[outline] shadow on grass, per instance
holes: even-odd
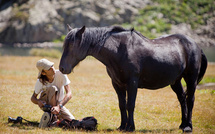
[[[134,133],[136,132],[143,133],[171,133],[178,130],[179,129],[173,128],[175,129],[159,129],[149,130],[145,129],[135,130]],[[124,131],[120,131],[116,129],[101,129],[103,130],[98,130],[97,132],[101,131],[104,132],[108,132],[106,133],[115,131],[122,132]]]
[[[135,132],[148,133],[171,133],[178,130],[179,129],[173,128],[175,129],[160,129],[148,130],[144,129],[138,130]]]
[[[9,126],[12,127],[16,127],[20,129],[31,130],[36,129],[34,128],[38,128],[39,122],[35,121],[34,121],[30,123],[26,122],[19,124],[21,123],[5,123]],[[178,130],[179,129],[173,128],[175,129],[158,129],[150,130],[144,129],[136,130],[133,132],[146,133],[171,133]],[[107,129],[98,130],[92,131],[88,131],[80,129],[70,129],[69,131],[78,131],[82,132],[80,131],[93,132],[105,132],[109,133],[110,132],[115,132],[113,131],[118,132],[116,131],[120,132],[124,132],[122,131],[120,131],[116,129],[107,128]],[[66,130],[68,131],[68,129],[61,128],[63,129],[61,130]]]
[[[6,123],[8,126],[12,127],[16,127],[20,129],[23,129],[28,130],[33,129],[37,127],[38,127],[39,123],[40,122],[34,121],[30,122],[29,124],[29,122],[17,123]]]

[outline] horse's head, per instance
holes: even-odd
[[[64,43],[63,49],[63,53],[61,58],[59,68],[62,73],[67,74],[71,73],[72,69],[82,60],[86,57],[87,50],[82,50],[81,47],[82,40],[84,31],[85,31],[85,26],[81,27],[83,28],[77,29],[78,28],[73,29],[69,26],[68,25],[69,31],[69,32],[65,38]]]

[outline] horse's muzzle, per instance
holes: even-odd
[[[59,65],[59,70],[64,74],[70,74],[72,69],[68,70],[67,71],[64,67],[60,66]]]
[[[65,70],[64,67],[60,66],[59,69],[63,74],[65,74]]]

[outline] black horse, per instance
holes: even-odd
[[[197,85],[203,77],[207,67],[207,60],[201,49],[196,44],[193,40],[183,35],[176,34],[165,36],[155,39],[148,39],[138,32],[133,29],[125,29],[118,26],[94,28],[86,28],[84,26],[81,28],[77,28],[73,29],[69,27],[70,32],[67,35],[64,42],[64,48],[59,67],[60,71],[65,74],[69,74],[75,66],[89,55],[94,57],[103,63],[106,67],[108,75],[111,77],[113,86],[118,96],[120,112],[121,112],[121,124],[118,130],[134,131],[135,127],[133,117],[137,92],[137,88],[145,88],[155,90],[170,85],[174,92],[176,93],[181,106],[182,120],[180,127],[183,131],[192,131],[192,123],[191,119],[194,102],[194,95]],[[181,84],[181,80],[183,77],[187,85],[187,89],[185,93]]]

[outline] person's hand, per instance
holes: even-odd
[[[53,106],[51,109],[51,113],[54,114],[59,114],[60,110],[60,107],[58,106]]]
[[[38,106],[41,108],[47,103],[45,101],[39,100],[38,102]]]

